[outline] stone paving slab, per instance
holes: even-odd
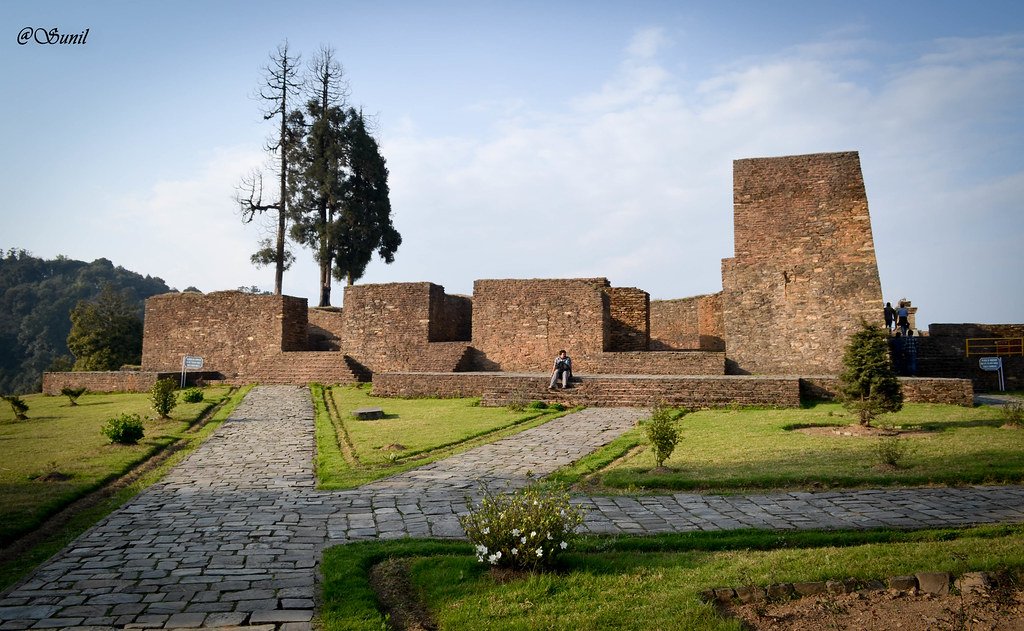
[[[574,413],[498,442],[351,491],[325,492],[315,490],[313,412],[308,390],[292,386],[256,387],[210,439],[162,480],[93,527],[21,583],[0,596],[0,629],[237,628],[283,631],[312,629],[318,563],[325,546],[357,540],[411,537],[464,537],[456,516],[467,511],[467,497],[478,497],[482,483],[494,489],[518,488],[594,450],[632,427],[645,414],[642,410],[600,408]],[[576,497],[573,501],[587,510],[583,529],[592,533],[641,534],[746,528],[788,529],[962,526],[985,523],[1024,523],[1024,486],[777,493],[726,497],[682,493],[647,497]]]

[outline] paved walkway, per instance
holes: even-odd
[[[312,467],[314,453],[313,412],[307,389],[286,386],[255,388],[211,439],[160,482],[92,528],[14,589],[0,596],[0,629],[220,628],[245,626],[263,631],[310,630],[316,592],[316,566],[324,547],[355,540],[412,536],[461,537],[456,515],[466,510],[466,495],[477,495],[480,483],[516,488],[575,459],[627,430],[643,413],[629,409],[589,409],[452,458],[348,492],[317,492]],[[951,526],[1001,522],[1024,523],[1024,487],[974,487],[954,489],[884,490],[718,497],[687,494],[651,497],[595,497],[576,500],[588,509],[585,526],[590,532],[638,534],[744,528],[792,529]]]

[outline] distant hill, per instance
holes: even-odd
[[[23,250],[11,249],[0,253],[0,394],[36,392],[40,390],[42,373],[58,362],[72,359],[66,343],[71,326],[70,313],[80,300],[94,300],[106,284],[125,293],[138,304],[140,318],[143,312],[145,299],[151,296],[172,291],[162,279],[129,271],[103,258],[88,263],[59,256],[53,260],[40,259]]]

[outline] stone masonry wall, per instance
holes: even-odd
[[[966,355],[966,343],[969,338],[1002,338],[1008,341],[1024,339],[1024,324],[931,324],[927,336],[918,338],[918,375],[936,377],[958,377],[970,379],[978,391],[998,391],[998,377],[996,373],[980,370],[979,359],[983,356],[998,356],[998,352]],[[1024,356],[1002,355],[1005,387],[1009,389],[1024,389]]]
[[[723,260],[722,312],[730,372],[742,374],[838,374],[847,338],[858,328],[860,320],[877,321],[883,305],[863,177],[857,152],[847,152],[784,157],[737,160],[734,164],[734,207],[735,257]]]
[[[551,391],[547,390],[547,376],[510,373],[392,373],[379,375],[374,379],[373,395],[385,397],[482,397],[483,405],[505,405],[539,400],[549,402],[560,402],[570,406],[651,406],[661,403],[698,408],[723,406],[733,404],[797,407],[800,403],[799,378],[792,377],[606,376],[587,378],[570,389]]]
[[[431,285],[429,342],[439,342],[462,341],[467,342],[471,340],[472,313],[472,298],[465,296],[445,294],[443,286]]]
[[[650,301],[651,338],[650,349],[659,351],[674,350],[690,350],[725,351],[722,316],[721,293],[679,299]]]
[[[216,371],[229,380],[242,375],[252,374],[267,356],[284,351],[306,350],[307,311],[305,299],[286,296],[254,295],[233,291],[206,293],[169,293],[147,298],[145,311],[142,367],[145,372],[178,372],[185,355],[201,356],[204,360],[204,371]]]
[[[548,371],[559,349],[566,349],[573,359],[576,371],[588,371],[587,359],[603,352],[610,333],[609,298],[604,290],[610,286],[606,278],[587,279],[477,280],[474,284],[473,300],[472,345],[476,350],[476,369],[512,371]]]
[[[923,378],[899,377],[904,396],[904,401],[914,403],[938,403],[971,407],[974,403],[973,391],[970,380],[950,378]],[[840,388],[839,378],[831,375],[825,376],[805,376],[800,379],[802,396],[809,399],[838,400]]]
[[[93,371],[91,372],[45,372],[43,375],[42,392],[48,395],[59,395],[63,388],[85,387],[91,392],[144,392],[150,390],[160,376],[155,372],[131,371]]]
[[[340,350],[340,341],[343,330],[343,309],[335,307],[317,307],[308,309],[308,329],[307,334],[309,350],[318,351]]]
[[[428,369],[441,369],[454,370],[468,347],[468,341],[452,344],[445,341],[431,342],[434,338],[467,337],[464,323],[472,307],[467,300],[447,300],[441,287],[431,283],[398,283],[349,286],[345,288],[343,324],[341,347],[343,352],[374,373]],[[439,318],[451,320],[446,323],[432,323]]]
[[[645,351],[649,350],[650,332],[650,298],[647,292],[634,288],[619,288],[609,287],[604,290],[609,297],[610,332],[609,351]]]

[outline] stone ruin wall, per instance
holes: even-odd
[[[721,293],[679,299],[650,301],[650,351],[679,351],[686,350],[725,351]]]
[[[591,370],[587,365],[588,360],[603,353],[610,330],[610,320],[606,315],[609,309],[609,297],[603,290],[609,286],[607,278],[586,279],[478,280],[474,282],[472,330],[472,346],[477,351],[473,368],[480,370],[497,370],[515,372],[547,372],[560,349],[566,349],[573,358],[577,372]]]
[[[145,310],[142,367],[145,372],[180,372],[184,355],[196,355],[204,358],[203,371],[217,371],[229,380],[255,374],[266,357],[286,351],[307,350],[307,313],[306,300],[302,298],[245,294],[235,290],[205,294],[187,292],[162,294],[147,299]]]
[[[388,372],[418,370],[453,370],[465,353],[469,343],[468,325],[472,318],[472,302],[464,297],[446,296],[442,287],[429,282],[349,286],[345,288],[343,326],[340,342],[343,352],[373,372]]]
[[[918,375],[932,377],[969,377],[977,389],[987,391],[998,391],[998,373],[980,370],[979,360],[983,355],[966,355],[966,341],[970,338],[1009,338],[1019,340],[1024,338],[1024,324],[930,324],[927,336],[918,337]],[[1017,355],[1002,355],[1004,383],[1007,390],[1021,389],[1024,385],[1024,357]]]
[[[445,295],[443,287],[428,282],[353,286],[345,288],[344,309],[307,309],[305,299],[226,292],[157,296],[147,302],[143,368],[156,371],[179,370],[183,354],[202,354],[208,370],[218,370],[227,377],[261,375],[273,380],[303,364],[304,354],[289,351],[339,351],[373,372],[479,370],[546,373],[556,352],[563,347],[574,357],[578,374],[619,373],[678,374],[681,369],[720,375],[726,352],[731,373],[784,374],[838,374],[846,338],[862,317],[876,321],[882,304],[864,185],[856,152],[738,160],[734,165],[735,257],[723,261],[723,290],[719,293],[675,300],[653,300],[639,288],[612,288],[607,278],[477,280],[472,297]],[[330,353],[304,356],[327,376],[336,374]]]
[[[836,374],[840,372],[844,345],[863,319],[877,322],[883,306],[865,190],[858,153],[848,152],[785,157],[738,160],[734,162],[734,207],[735,257],[723,260],[723,321],[730,372],[742,374]]]
[[[648,293],[640,289],[607,287],[604,291],[609,297],[610,338],[605,350],[617,352],[632,351],[649,351],[650,337],[650,298]]]

